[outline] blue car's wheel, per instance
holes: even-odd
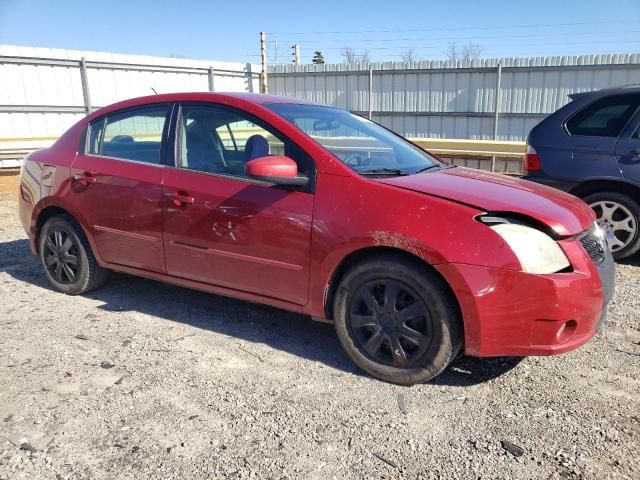
[[[640,249],[639,223],[640,219],[640,206],[629,196],[616,192],[599,192],[587,196],[583,199],[589,204],[596,214],[597,221],[604,233],[610,250],[616,260],[622,259],[634,254]]]

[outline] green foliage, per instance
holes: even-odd
[[[315,50],[314,55],[312,62],[315,64],[324,64],[325,62],[324,58],[321,52],[322,51],[316,51]]]

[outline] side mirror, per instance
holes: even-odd
[[[308,183],[309,179],[305,176],[298,174],[297,164],[291,159],[285,156],[267,156],[252,160],[246,163],[245,168],[245,175],[248,177],[279,185],[303,187]]]

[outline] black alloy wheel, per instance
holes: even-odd
[[[77,244],[67,231],[59,227],[47,232],[47,236],[44,244],[45,250],[43,253],[45,265],[50,275],[58,282],[64,284],[73,284],[77,279],[79,272],[79,252]]]
[[[39,239],[38,250],[49,283],[57,290],[70,295],[80,294],[101,286],[109,276],[110,271],[100,266],[92,251],[88,240],[82,228],[74,218],[66,214],[61,214],[48,219],[39,230],[38,235]]]
[[[410,286],[390,278],[370,281],[361,286],[352,297],[348,320],[350,332],[361,352],[378,363],[403,368],[409,368],[415,365],[429,346],[432,337],[430,313],[425,303]]]
[[[461,312],[454,294],[441,276],[431,267],[420,260],[401,253],[388,252],[371,256],[352,266],[341,278],[337,286],[333,302],[333,318],[339,340],[349,357],[362,369],[376,378],[393,383],[408,385],[424,382],[440,374],[462,349],[464,337]]]

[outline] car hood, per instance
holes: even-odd
[[[549,226],[560,236],[574,235],[588,229],[595,221],[595,215],[588,205],[578,198],[558,190],[531,182],[498,174],[461,167],[454,167],[412,175],[378,179],[379,182],[405,189],[436,196],[475,207],[488,212],[513,212],[533,218]]]

